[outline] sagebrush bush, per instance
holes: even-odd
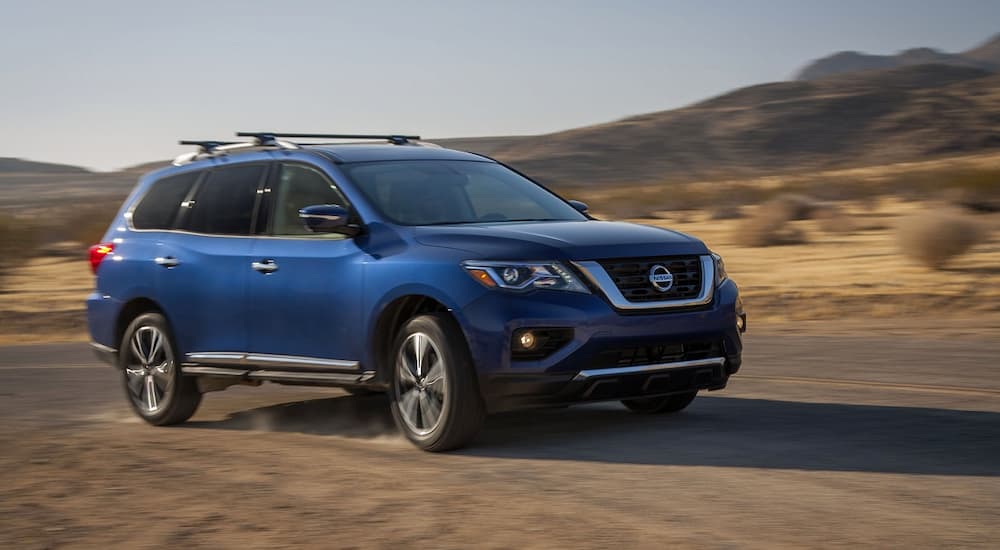
[[[770,246],[802,243],[806,241],[804,233],[799,229],[790,225],[791,220],[801,219],[804,214],[803,209],[796,208],[798,201],[779,197],[758,206],[751,216],[744,219],[736,228],[735,241],[746,246]]]
[[[32,256],[36,251],[37,235],[35,227],[27,220],[13,217],[4,213],[0,213],[0,256],[7,258],[16,257],[19,261]],[[2,287],[4,276],[8,270],[0,270],[0,287]]]
[[[739,219],[744,217],[744,215],[741,207],[737,205],[728,205],[724,204],[717,206],[711,207],[708,214],[710,220],[724,220]]]
[[[943,269],[954,258],[966,252],[982,239],[984,232],[977,223],[968,216],[957,212],[945,211],[929,211],[922,214],[908,217],[900,221],[897,227],[897,238],[901,252],[907,257],[932,269]]]
[[[813,217],[816,221],[817,227],[823,232],[835,234],[846,234],[854,232],[857,228],[857,224],[854,218],[845,212],[840,208],[833,204],[826,204],[818,208],[813,213]]]

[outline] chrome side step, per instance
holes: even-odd
[[[360,372],[360,363],[356,361],[297,356],[236,352],[200,352],[186,354],[185,358],[187,362],[194,364],[219,365],[249,367],[253,366],[325,371],[348,372]]]
[[[372,380],[375,376],[375,371],[368,371],[349,373],[310,371],[291,371],[268,369],[250,369],[243,367],[214,366],[186,363],[181,365],[181,372],[186,375],[194,375],[278,382],[291,382],[339,385],[353,385],[364,384]]]

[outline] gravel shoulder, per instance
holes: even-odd
[[[21,548],[84,547],[272,547],[276,546],[391,547],[429,544],[439,548],[666,547],[822,547],[844,545],[911,547],[990,547],[1000,535],[1000,381],[995,361],[1000,344],[992,338],[941,339],[903,336],[751,334],[744,369],[727,390],[700,397],[690,409],[676,416],[638,417],[614,403],[493,416],[473,448],[442,456],[419,452],[395,432],[383,397],[350,397],[337,390],[263,386],[209,394],[195,419],[180,428],[152,428],[141,423],[129,413],[113,370],[95,363],[81,344],[3,347],[0,355],[0,546]]]

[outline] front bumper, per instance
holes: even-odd
[[[522,294],[491,291],[455,313],[463,326],[478,373],[481,391],[490,411],[535,406],[665,395],[703,389],[710,390],[721,389],[741,366],[742,340],[738,321],[743,314],[738,289],[733,281],[726,281],[716,289],[711,303],[701,307],[683,310],[619,312],[599,295],[544,291]],[[573,328],[573,339],[543,360],[515,361],[510,351],[513,332],[524,328]]]

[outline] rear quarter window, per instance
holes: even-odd
[[[164,178],[154,182],[135,208],[132,215],[132,224],[135,229],[158,230],[171,229],[175,224],[181,203],[185,199],[200,175],[200,172],[191,172]]]
[[[257,191],[265,172],[266,165],[254,164],[213,169],[200,184],[193,200],[188,205],[188,211],[183,224],[186,230],[199,233],[231,235],[250,235],[257,198]]]

